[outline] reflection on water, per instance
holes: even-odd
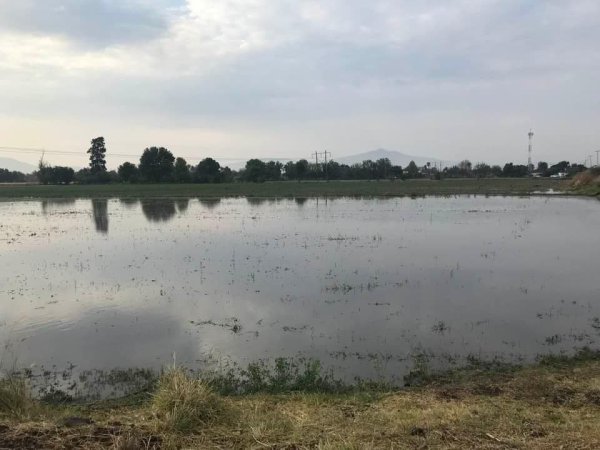
[[[253,206],[260,206],[264,204],[268,201],[268,199],[263,197],[247,197],[246,199],[248,203],[249,204]]]
[[[145,216],[149,221],[156,222],[166,222],[172,219],[177,214],[175,200],[169,199],[142,199],[141,202],[142,210]]]
[[[201,368],[208,356],[244,364],[258,359],[291,356],[315,357],[348,381],[356,376],[397,381],[412,368],[414,355],[425,355],[432,368],[461,363],[469,356],[510,361],[530,360],[540,353],[572,352],[575,347],[600,347],[600,286],[597,282],[597,250],[600,239],[600,205],[595,201],[561,198],[454,197],[409,199],[292,199],[288,200],[248,199],[177,199],[44,201],[40,210],[34,202],[0,202],[0,345],[8,347],[21,367],[96,369],[139,367],[157,368],[172,361],[174,352],[179,363]]]
[[[189,207],[189,203],[190,199],[188,198],[179,198],[175,200],[175,201],[177,208],[180,213],[185,213]]]
[[[139,200],[141,204],[144,215],[150,222],[167,222],[174,218],[177,212],[184,214],[187,210],[189,206],[190,200],[189,198],[183,198],[171,199],[162,198],[158,199],[143,199]]]
[[[298,197],[294,199],[294,200],[299,207],[300,205],[300,207],[304,205],[308,199],[306,198],[302,198]]]
[[[108,199],[92,199],[92,205],[93,217],[95,225],[97,231],[101,233],[108,233],[109,224],[108,211]]]
[[[46,199],[41,201],[42,214],[46,215],[47,214],[55,210],[59,210],[62,208],[75,205],[76,199],[64,198],[66,199]]]
[[[130,198],[124,197],[126,198],[120,198],[119,201],[122,206],[129,208],[134,208],[139,203],[139,199],[134,198]]]
[[[199,203],[208,209],[211,210],[215,208],[221,203],[221,199],[219,198],[199,198]]]

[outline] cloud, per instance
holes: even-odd
[[[148,2],[137,0],[22,0],[17,1],[5,0],[0,3],[0,26],[3,30],[40,36],[59,36],[84,47],[100,48],[112,45],[123,44],[157,38],[168,30],[170,19],[183,5],[183,0],[165,0],[153,2],[153,6],[148,6]]]
[[[380,134],[375,145],[419,152],[419,139],[397,133],[399,121],[426,135],[446,130],[449,122],[465,132],[451,142],[453,154],[446,158],[461,159],[461,152],[485,156],[485,150],[471,141],[467,128],[492,130],[499,124],[511,124],[497,134],[524,128],[555,128],[555,123],[562,123],[562,133],[555,141],[565,142],[569,133],[581,132],[581,124],[600,114],[600,104],[593,94],[600,69],[600,3],[593,1],[458,0],[453,2],[437,0],[331,0],[315,1],[221,0],[164,0],[157,2],[123,1],[60,0],[0,2],[0,114],[44,120],[45,116],[83,121],[100,121],[109,128],[148,126],[147,135],[154,135],[157,123],[171,139],[177,129],[186,136],[202,124],[202,135],[220,136],[218,146],[226,153],[242,152],[248,141],[273,145],[272,130],[276,127],[290,141],[305,142],[302,126],[308,123],[316,126],[315,140],[325,140],[349,154],[348,142],[366,146],[376,139],[361,140],[359,134],[375,129]],[[600,137],[590,128],[585,143]],[[220,138],[236,129],[227,145]],[[430,146],[423,150],[436,157]],[[284,146],[298,152],[293,143]],[[419,126],[415,120],[429,121]],[[553,155],[561,150],[557,143]]]

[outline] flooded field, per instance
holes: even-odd
[[[402,384],[403,377],[419,363],[438,369],[473,360],[531,361],[539,354],[567,352],[586,346],[599,349],[600,329],[600,231],[600,202],[588,199],[536,197],[429,197],[425,198],[265,200],[261,199],[83,200],[0,202],[0,357],[3,369],[22,368],[42,384],[45,379],[77,391],[90,373],[109,373],[114,369],[158,369],[173,362],[194,368],[221,368],[284,357],[314,359],[346,382],[358,378]]]

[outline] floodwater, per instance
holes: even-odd
[[[539,354],[571,352],[581,347],[599,348],[600,330],[600,204],[597,200],[548,197],[431,197],[378,199],[232,199],[80,200],[0,202],[0,358],[4,367],[27,368],[31,373],[139,368],[157,369],[175,361],[201,370],[207,364],[247,363],[262,359],[301,357],[316,359],[345,381],[356,377],[397,382],[414,366],[417,354],[435,369],[463,363],[469,357],[510,362],[531,361]]]

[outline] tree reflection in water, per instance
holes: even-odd
[[[295,198],[294,199],[296,204],[301,207],[305,204],[308,199],[304,197],[297,197]]]
[[[201,205],[210,210],[215,208],[220,204],[221,200],[220,198],[200,198],[198,199]]]
[[[153,222],[169,222],[177,213],[175,200],[171,199],[143,199],[141,202],[142,210],[147,220]]]
[[[46,199],[41,201],[42,215],[46,215],[53,210],[51,209],[58,207],[71,206],[75,205],[76,200],[69,198],[62,199]]]
[[[125,208],[130,209],[134,207],[139,203],[139,199],[137,198],[131,198],[125,197],[119,199],[120,202]]]
[[[185,213],[187,210],[189,206],[189,198],[179,198],[175,200],[175,201],[177,208],[177,210],[181,213]]]
[[[92,199],[92,204],[93,218],[95,223],[96,231],[104,234],[108,233],[109,224],[108,213],[108,199]]]

